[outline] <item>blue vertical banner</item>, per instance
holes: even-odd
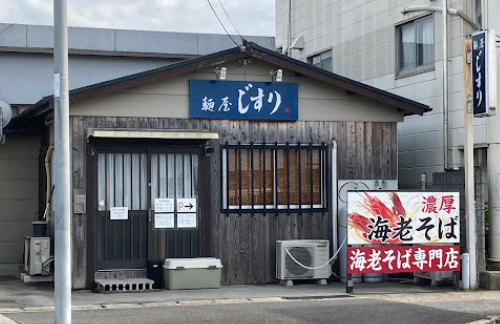
[[[204,80],[190,80],[190,91],[189,95],[190,105],[190,118],[225,119],[266,120],[271,120],[294,121],[298,120],[298,83],[275,82],[234,81]]]
[[[474,116],[478,117],[487,116],[489,112],[489,78],[488,54],[489,56],[488,47],[488,31],[479,31],[472,34],[472,71],[473,93],[473,106]]]

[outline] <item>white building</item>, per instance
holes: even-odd
[[[339,74],[420,102],[431,107],[433,111],[417,118],[410,116],[398,125],[398,176],[399,186],[405,188],[419,188],[421,184],[421,174],[427,174],[427,183],[432,183],[432,173],[464,167],[464,95],[463,42],[476,29],[471,25],[477,22],[482,28],[500,30],[500,20],[496,17],[500,9],[500,2],[491,0],[449,0],[445,3],[451,9],[447,17],[447,109],[444,109],[443,20],[442,11],[425,10],[409,11],[416,6],[442,8],[443,1],[424,0],[375,1],[371,0],[329,0],[317,1],[295,0],[276,0],[276,47],[293,57],[330,70]],[[500,223],[500,213],[494,208],[500,205],[500,192],[497,184],[500,171],[495,158],[500,154],[500,116],[474,119],[475,166],[487,171],[489,182],[489,193],[491,244],[499,248],[491,252],[492,261],[500,261],[500,228],[496,223]]]

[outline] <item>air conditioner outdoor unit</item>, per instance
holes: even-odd
[[[50,255],[50,237],[27,237],[25,240],[25,249],[24,264],[25,272],[29,275],[43,275],[48,274],[47,270],[44,266],[44,263],[49,259]]]
[[[329,240],[277,240],[276,265],[276,275],[279,280],[314,279],[328,279],[331,274],[331,267],[328,262],[329,258]],[[317,268],[319,269],[306,269],[295,262],[290,256],[287,251],[298,261],[302,264],[310,268]],[[324,267],[318,268],[318,267],[326,264]]]

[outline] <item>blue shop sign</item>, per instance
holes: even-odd
[[[200,80],[190,80],[190,118],[227,119],[266,120],[288,120],[293,121],[298,119],[298,83],[274,82],[230,81]]]
[[[487,115],[489,111],[488,72],[488,38],[487,31],[481,31],[472,34],[472,70],[473,92],[473,102],[474,116],[483,116]]]

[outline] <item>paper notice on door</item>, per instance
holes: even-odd
[[[157,229],[170,229],[174,228],[174,214],[168,213],[158,213],[160,214],[155,214],[154,224],[154,228]]]
[[[128,220],[128,207],[111,207],[110,210],[110,220]]]
[[[170,213],[174,212],[174,199],[172,198],[156,198],[154,201],[155,205],[154,208],[155,212],[160,213]]]
[[[185,212],[189,213],[196,212],[197,208],[197,199],[195,198],[177,198],[177,212]]]
[[[177,228],[196,228],[197,226],[197,215],[195,214],[190,213],[180,214],[181,213],[177,214]]]

